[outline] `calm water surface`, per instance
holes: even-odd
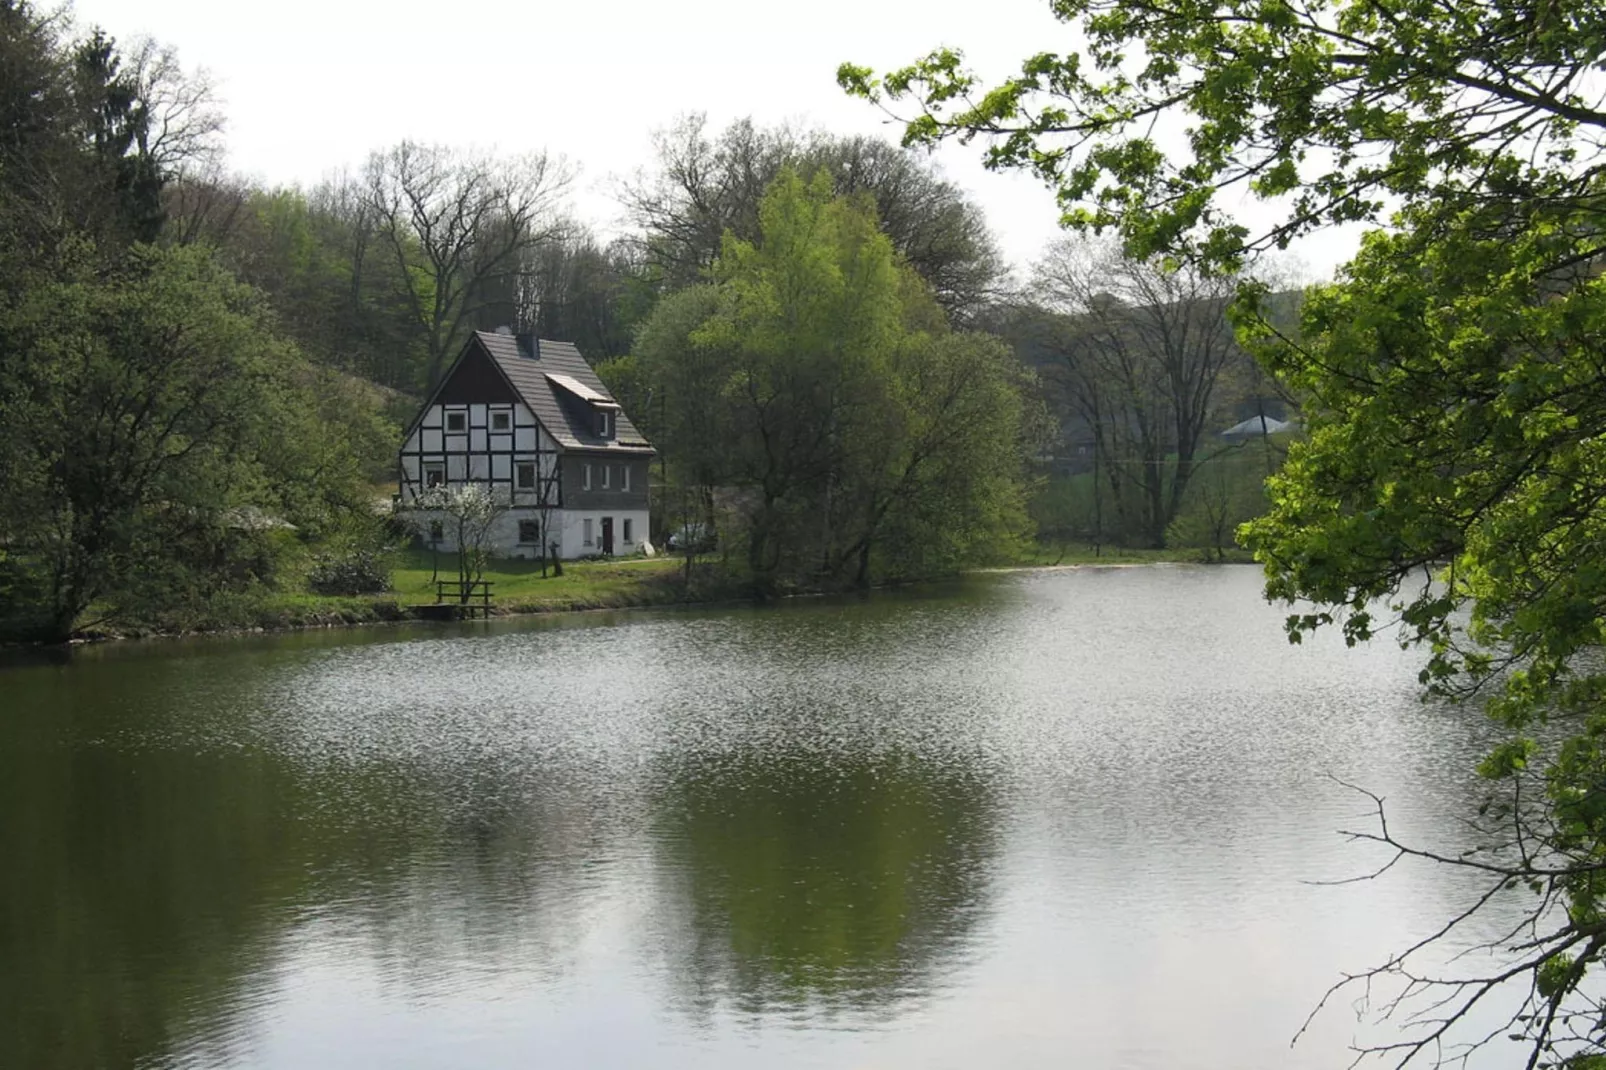
[[[1290,1050],[1289,1040],[1328,983],[1427,932],[1470,892],[1434,869],[1399,869],[1380,882],[1333,887],[1315,883],[1363,873],[1378,857],[1334,831],[1365,824],[1365,805],[1329,776],[1385,793],[1404,833],[1441,847],[1461,843],[1458,821],[1480,794],[1468,774],[1487,732],[1475,716],[1416,701],[1417,658],[1386,643],[1351,651],[1329,638],[1289,648],[1253,569],[1172,567],[1006,574],[939,591],[753,610],[663,613],[95,649],[62,663],[0,669],[0,1065],[24,1067],[900,1067],[1321,1068],[1346,1066],[1351,1039],[1376,1035],[1341,1004]]]

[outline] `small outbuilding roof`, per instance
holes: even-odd
[[[1292,428],[1292,422],[1258,415],[1241,422],[1219,433],[1221,437],[1232,438],[1242,438],[1254,436],[1275,434]]]

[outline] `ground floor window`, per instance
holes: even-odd
[[[594,542],[593,533],[593,521],[590,519],[584,519],[582,527],[582,542],[584,546],[592,546]]]
[[[623,542],[628,544],[633,542],[633,521],[629,517],[622,520],[622,536]]]
[[[518,525],[518,541],[522,544],[535,544],[540,541],[539,522],[534,520],[519,520]]]
[[[444,537],[444,529],[441,521],[431,521],[429,528],[429,537],[431,542],[436,543],[440,542]]]

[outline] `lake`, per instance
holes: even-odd
[[[1351,1040],[1390,1035],[1340,1001],[1291,1049],[1291,1038],[1330,983],[1424,935],[1466,902],[1473,888],[1430,866],[1401,866],[1376,882],[1332,885],[1378,864],[1379,853],[1336,832],[1367,827],[1368,802],[1333,777],[1385,795],[1402,836],[1451,848],[1482,790],[1470,772],[1491,731],[1475,713],[1418,701],[1419,657],[1384,640],[1350,651],[1333,635],[1291,647],[1252,567],[1171,567],[1027,571],[869,598],[98,647],[0,670],[0,1065],[23,1067],[876,1067],[1323,1068],[1347,1066]]]

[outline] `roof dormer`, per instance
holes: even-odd
[[[545,377],[555,386],[565,391],[589,407],[592,419],[592,432],[600,439],[613,440],[617,431],[617,417],[622,407],[610,397],[573,377],[565,374],[548,372]]]

